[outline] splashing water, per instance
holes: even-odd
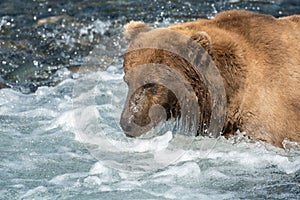
[[[286,143],[293,147],[288,150],[278,149],[262,142],[254,142],[244,137],[242,133],[228,140],[221,137],[217,139],[202,137],[192,138],[188,136],[172,134],[174,122],[162,124],[158,127],[162,134],[145,138],[127,138],[121,130],[119,120],[127,92],[127,87],[123,80],[121,50],[123,46],[118,43],[122,24],[131,19],[138,19],[150,22],[157,26],[183,21],[187,21],[200,17],[210,17],[221,10],[232,8],[239,8],[268,13],[278,16],[295,13],[299,10],[300,5],[292,1],[267,3],[260,1],[207,1],[203,4],[196,1],[183,2],[179,1],[152,1],[150,6],[143,1],[117,1],[113,4],[96,1],[77,1],[59,4],[51,1],[34,1],[27,4],[17,0],[0,2],[1,8],[0,15],[1,76],[6,83],[10,84],[14,89],[0,89],[0,199],[184,199],[300,199],[300,152],[298,144]],[[79,67],[87,67],[79,73],[74,73],[67,69]],[[136,12],[128,11],[124,6],[136,8]],[[116,39],[111,47],[111,38]],[[62,16],[57,18],[47,18],[51,16]],[[19,9],[14,9],[14,5],[18,5]]]
[[[119,71],[90,73],[75,80],[67,79],[54,88],[40,87],[35,94],[27,95],[8,89],[0,90],[1,108],[1,153],[1,172],[2,176],[0,193],[2,197],[20,197],[24,199],[41,198],[56,198],[63,197],[82,198],[121,199],[135,197],[139,198],[176,199],[187,198],[206,199],[257,198],[296,199],[300,193],[299,189],[300,163],[299,151],[293,150],[286,152],[263,143],[250,141],[241,136],[227,140],[222,138],[216,139],[202,137],[196,138],[188,148],[184,148],[189,139],[184,136],[173,142],[173,149],[166,149],[173,137],[170,131],[148,140],[126,138],[117,125],[115,119],[119,117],[118,106],[110,103],[116,92],[120,92],[120,96],[125,95],[127,90],[120,90],[122,82],[122,75]],[[95,94],[96,98],[100,97],[98,105],[74,106],[74,101],[79,99],[84,103],[83,98],[90,97],[89,93]],[[83,89],[78,97],[73,98],[73,89],[75,85]],[[82,123],[78,124],[77,117],[74,121],[74,115],[81,115]],[[172,161],[172,155],[178,159]]]

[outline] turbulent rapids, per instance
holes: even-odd
[[[130,20],[140,20],[150,23],[156,28],[173,23],[188,21],[198,18],[212,18],[218,12],[228,9],[243,9],[280,16],[298,13],[300,6],[298,1],[276,1],[269,3],[258,1],[207,1],[200,3],[196,1],[73,1],[34,1],[25,3],[20,0],[1,1],[0,20],[0,87],[8,87],[0,89],[0,199],[183,199],[298,199],[300,194],[300,145],[286,140],[287,151],[262,142],[252,141],[239,132],[231,139],[203,137],[191,137],[190,133],[182,134],[175,134],[179,124],[176,120],[160,124],[146,135],[138,138],[127,138],[119,124],[128,89],[123,79],[123,56],[127,46],[122,40],[122,27]]]

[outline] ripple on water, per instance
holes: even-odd
[[[57,1],[39,1],[25,2],[21,0],[1,1],[0,18],[0,80],[15,88],[0,90],[0,199],[194,199],[299,199],[300,191],[300,153],[298,149],[286,151],[262,143],[248,140],[242,136],[227,140],[223,138],[215,139],[200,137],[187,146],[188,138],[175,137],[166,130],[159,136],[148,139],[130,139],[125,137],[118,124],[127,89],[122,80],[122,56],[125,46],[120,42],[122,26],[130,20],[142,20],[156,27],[195,19],[201,17],[210,18],[220,11],[230,9],[245,9],[280,16],[299,12],[300,6],[297,0],[277,1],[215,1],[211,0],[200,2],[195,0],[185,1],[176,0],[172,1],[70,1],[57,3]],[[100,72],[83,72],[87,69],[100,69]],[[81,73],[72,73],[80,68]],[[32,94],[24,95],[19,91]],[[172,142],[172,148],[166,148]],[[161,167],[156,164],[164,162]]]

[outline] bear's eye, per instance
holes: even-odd
[[[155,86],[155,83],[148,83],[143,86],[146,90],[147,89]]]
[[[155,84],[156,83],[149,83],[145,85],[144,84],[144,89],[151,93],[152,94],[157,94],[157,88]]]
[[[157,88],[155,87],[153,87],[148,90],[153,94],[157,94]]]

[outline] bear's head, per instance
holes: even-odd
[[[129,89],[127,98],[121,118],[120,124],[126,135],[133,137],[139,136],[148,131],[155,126],[162,120],[167,120],[181,117],[182,107],[180,103],[183,94],[186,99],[189,94],[181,93],[181,89],[186,90],[188,86],[176,86],[181,82],[182,77],[189,86],[188,93],[195,96],[197,100],[197,105],[200,105],[200,120],[202,124],[208,124],[211,114],[211,98],[207,87],[203,78],[192,64],[199,63],[209,65],[209,60],[205,56],[209,50],[210,42],[209,36],[204,32],[199,32],[188,37],[167,28],[161,28],[153,29],[143,22],[131,22],[125,26],[124,36],[130,44],[124,56],[124,71],[125,73],[124,80],[127,84]],[[202,56],[197,56],[200,51]],[[194,61],[190,62],[191,58]]]

